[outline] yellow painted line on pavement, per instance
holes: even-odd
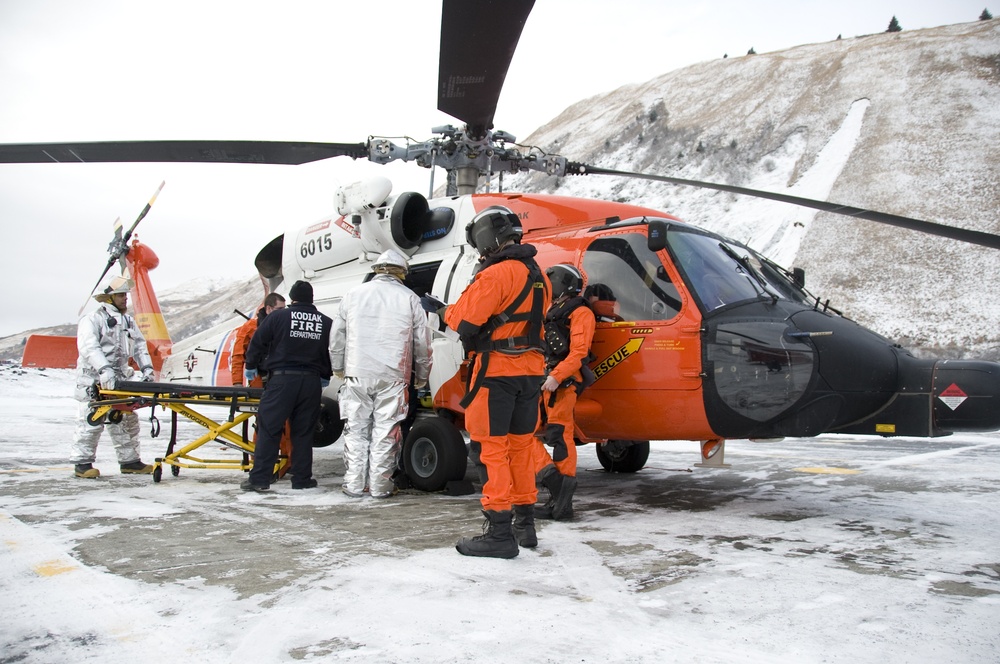
[[[74,571],[78,566],[59,560],[51,560],[37,564],[31,568],[40,576],[49,577],[68,572]]]
[[[71,560],[57,559],[53,559],[34,564],[29,567],[39,576],[46,577],[50,577],[73,571],[79,568],[78,564]],[[21,544],[20,540],[7,538],[2,541],[10,550],[14,551],[21,548]],[[0,521],[5,525],[19,522],[6,513],[0,511]]]

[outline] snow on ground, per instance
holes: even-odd
[[[116,474],[112,444],[105,433],[96,463],[105,474],[97,481],[73,479],[66,457],[73,424],[72,372],[23,370],[0,365],[0,570],[0,662],[277,662],[281,661],[404,662],[995,662],[1000,640],[1000,555],[997,551],[1000,434],[967,434],[933,440],[825,436],[772,443],[729,441],[724,471],[695,468],[696,446],[687,441],[655,442],[647,467],[634,475],[603,474],[591,448],[582,448],[576,521],[541,525],[538,548],[509,561],[463,558],[452,548],[457,537],[479,533],[478,497],[406,492],[389,501],[351,500],[339,492],[343,469],[338,444],[315,451],[319,490],[293,491],[282,482],[271,495],[244,494],[236,471],[186,469],[161,481]],[[166,441],[149,439],[148,410],[143,416],[143,456],[148,462],[161,453]],[[182,440],[202,433],[192,425],[181,429]],[[213,444],[202,447],[206,454],[228,454]]]

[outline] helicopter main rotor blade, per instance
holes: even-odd
[[[442,10],[438,92],[438,109],[466,123],[470,136],[481,139],[493,125],[493,119],[500,93],[512,58],[526,20],[535,0],[444,0]]]
[[[122,237],[122,243],[126,245],[139,222],[143,220],[156,200],[165,185],[165,181],[163,180],[148,202],[126,233]],[[126,247],[126,254],[127,252],[127,245]]]
[[[353,158],[368,158],[368,147],[364,144],[302,142],[224,141],[217,140],[195,141],[182,140],[178,141],[112,141],[104,142],[0,144],[0,163],[178,162],[245,163],[298,165],[338,156],[347,156]]]
[[[717,190],[783,202],[819,210],[886,224],[996,249],[1000,249],[1000,235],[972,230],[844,205],[748,188],[648,174],[613,170],[579,163],[567,164],[566,174],[579,174],[614,175]]]

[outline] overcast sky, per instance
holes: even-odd
[[[0,142],[184,139],[228,139],[363,142],[370,134],[428,139],[431,127],[456,121],[435,110],[441,3],[431,0],[371,0],[367,2],[183,0],[155,3],[137,0],[0,0]],[[391,177],[397,190],[427,191],[429,171],[401,163],[385,168],[342,158],[304,166],[118,164],[0,165],[0,213],[5,273],[29,292],[15,298],[0,321],[0,337],[33,328],[76,321],[76,314],[105,265],[115,218],[130,225],[163,179],[167,185],[136,234],[157,251],[162,265],[151,275],[155,287],[162,291],[195,278],[242,278],[254,275],[253,257],[271,239],[331,213],[335,187],[373,172]],[[894,14],[907,30],[976,21],[987,0],[916,1],[844,0],[840,2],[720,0],[711,4],[649,0],[538,0],[521,37],[496,114],[496,125],[522,139],[577,100],[705,60],[781,50],[793,46],[884,31]]]

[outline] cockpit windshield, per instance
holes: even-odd
[[[805,293],[788,278],[780,269],[745,246],[711,236],[672,227],[667,234],[667,243],[671,253],[677,262],[688,283],[706,312],[731,304],[752,299],[791,299],[802,302],[807,299]]]

